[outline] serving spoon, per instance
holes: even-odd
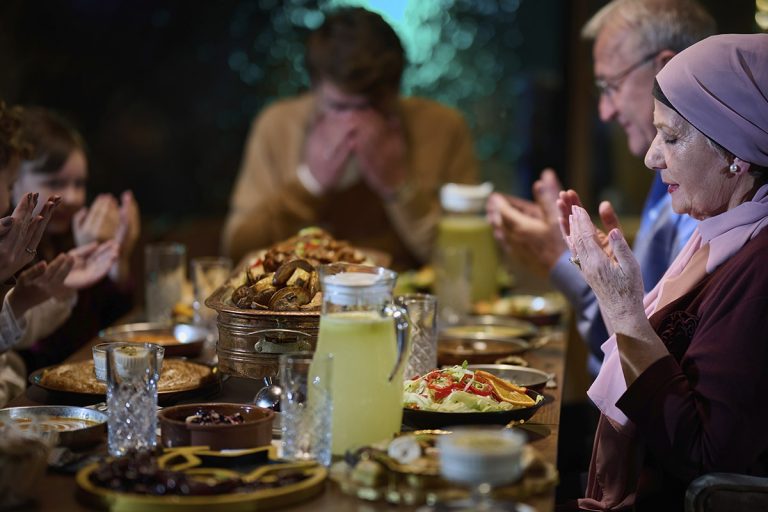
[[[264,386],[258,391],[253,400],[253,403],[260,407],[270,409],[276,411],[280,411],[280,402],[282,395],[282,388],[278,385],[272,382],[272,377],[264,377]]]

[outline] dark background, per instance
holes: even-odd
[[[147,239],[168,238],[205,224],[206,251],[215,251],[218,226],[224,217],[250,121],[266,103],[306,88],[301,55],[307,27],[318,22],[318,11],[332,2],[305,0],[222,0],[214,2],[127,0],[69,0],[49,1],[7,0],[0,2],[0,97],[9,104],[40,104],[65,114],[82,132],[89,147],[90,172],[89,193],[133,189],[140,203]],[[592,97],[574,96],[574,67],[592,73],[589,60],[570,63],[571,45],[588,45],[571,36],[603,2],[594,0],[516,0],[438,1],[412,0],[422,18],[413,33],[423,42],[417,50],[428,53],[406,72],[405,93],[432,97],[461,109],[471,125],[485,178],[492,180],[498,189],[526,195],[533,178],[543,166],[555,166],[567,184],[571,166],[567,155],[569,101],[595,101]],[[612,178],[613,162],[623,159],[621,135],[601,125],[594,114],[590,124],[594,133],[591,196],[612,195],[626,212],[638,212],[643,197]],[[748,0],[726,2],[702,1],[718,19],[721,31],[754,31],[754,3]],[[389,9],[408,1],[390,0]]]

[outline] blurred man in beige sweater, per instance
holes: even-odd
[[[471,135],[459,112],[426,99],[398,96],[405,59],[403,48],[393,29],[378,15],[360,8],[344,8],[327,15],[324,23],[307,39],[306,62],[312,84],[311,92],[270,105],[256,118],[248,139],[223,238],[224,252],[237,259],[254,250],[291,236],[305,226],[316,225],[325,228],[338,238],[390,253],[395,268],[415,267],[428,260],[440,210],[438,188],[445,182],[474,183],[478,177]]]

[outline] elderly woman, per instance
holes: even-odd
[[[602,412],[594,444],[586,498],[579,500],[581,510],[620,510],[634,507],[681,510],[685,489],[692,479],[707,472],[720,471],[767,475],[768,447],[768,231],[768,144],[768,34],[713,36],[676,55],[656,77],[654,123],[658,131],[644,162],[666,182],[674,210],[701,220],[698,229],[657,286],[644,298],[640,269],[620,231],[614,228],[605,238],[596,230],[585,210],[576,205],[572,191],[561,193],[559,204],[564,232],[576,263],[595,292],[612,337],[603,345],[605,364],[588,394]]]

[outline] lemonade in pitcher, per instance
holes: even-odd
[[[402,367],[390,382],[388,376],[396,361],[395,329],[392,318],[381,317],[375,312],[353,311],[330,314],[323,318],[321,322],[316,353],[320,354],[333,353],[336,368],[344,368],[343,372],[336,371],[333,376],[332,391],[334,406],[332,425],[332,454],[343,455],[347,448],[364,445],[374,440],[387,439],[400,430],[402,415],[403,388],[402,383]]]
[[[491,226],[485,217],[485,205],[488,197],[492,191],[492,186],[489,182],[481,185],[463,185],[450,183],[441,187],[441,203],[444,213],[438,225],[437,240],[437,248],[444,249],[462,247],[469,251],[471,269],[470,273],[471,301],[490,300],[498,294],[497,271],[499,264],[498,253]]]
[[[392,290],[396,274],[386,269],[353,265],[336,264],[321,267],[321,279],[323,290],[323,305],[316,354],[333,354],[334,364],[331,391],[333,401],[332,426],[332,455],[343,455],[347,450],[389,438],[400,431],[402,416],[404,358],[407,354],[407,339],[408,323],[404,310],[392,304]]]

